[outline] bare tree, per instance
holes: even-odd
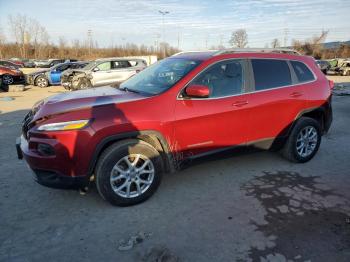
[[[248,36],[245,29],[238,29],[232,33],[231,39],[229,41],[230,44],[235,47],[242,48],[246,47],[246,46],[248,43]]]
[[[280,43],[278,39],[276,38],[272,40],[271,45],[272,48],[276,48],[280,47]]]
[[[26,48],[28,31],[27,28],[28,28],[27,23],[27,17],[24,15],[17,14],[19,15],[15,16],[9,15],[8,20],[10,28],[13,35],[20,50],[21,57],[26,57]]]
[[[4,35],[1,26],[0,29],[0,58],[3,58],[4,56],[5,41],[6,41],[5,35]]]
[[[36,59],[39,56],[38,52],[40,53],[41,49],[41,45],[47,45],[49,37],[47,32],[45,28],[36,20],[32,18],[29,18],[24,15],[18,14],[15,16],[9,15],[8,20],[9,25],[16,42],[16,44],[20,50],[20,56],[23,58],[27,58],[29,55],[29,51],[33,51],[33,55]]]
[[[324,49],[323,44],[328,34],[328,31],[322,31],[320,35],[312,37],[311,39],[308,39],[304,41],[292,40],[292,44],[293,48],[302,53],[315,57],[316,59],[320,59],[321,58],[323,53],[324,53]]]

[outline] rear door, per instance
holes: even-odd
[[[185,157],[223,148],[235,145],[240,145],[246,142],[248,124],[247,120],[248,114],[247,108],[249,95],[245,94],[249,82],[245,81],[246,65],[246,60],[233,59],[220,62],[205,70],[194,79],[189,85],[194,84],[205,85],[209,87],[210,91],[209,97],[200,99],[192,98],[186,98],[185,89],[176,102],[175,115],[176,120],[174,128],[176,141],[175,149],[185,152]]]
[[[296,76],[289,60],[269,59],[251,59],[251,65],[252,75],[254,76],[255,88],[249,98],[250,104],[250,130],[248,142],[262,142],[262,145],[268,147],[270,142],[285,131],[301,111],[306,108],[307,103],[306,96],[303,84],[298,83]]]
[[[124,81],[130,77],[135,74],[135,70],[132,66],[129,61],[125,60],[120,60],[118,61],[112,61],[112,68],[111,81],[114,83],[119,83]]]

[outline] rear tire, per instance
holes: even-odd
[[[160,184],[162,176],[162,161],[158,151],[149,144],[143,141],[135,139],[128,139],[116,143],[107,148],[102,154],[99,159],[95,170],[96,180],[96,186],[101,197],[109,202],[113,205],[120,206],[131,206],[142,202],[146,200],[154,194]]]
[[[289,136],[281,152],[283,156],[291,162],[302,163],[306,162],[312,159],[318,150],[321,142],[321,128],[319,122],[312,118],[306,117],[301,117],[297,122],[294,127]]]

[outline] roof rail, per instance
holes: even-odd
[[[174,54],[171,56],[175,56],[183,54],[193,53],[197,53],[210,52],[218,52],[218,50],[193,50],[191,51],[182,51]]]
[[[286,48],[232,48],[230,49],[225,49],[217,51],[214,55],[214,56],[218,55],[234,53],[257,52],[270,53],[278,53],[289,54],[300,55],[300,53],[295,50]]]

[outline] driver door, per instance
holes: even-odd
[[[109,61],[105,62],[104,62],[98,65],[93,69],[93,74],[92,72],[93,77],[92,82],[93,86],[99,85],[103,85],[108,84],[112,82],[112,77],[111,62]]]
[[[239,60],[235,59],[217,63],[204,71],[188,84],[205,85],[209,87],[210,93],[208,98],[193,98],[186,96],[186,87],[182,92],[176,101],[175,114],[175,122],[174,131],[177,149],[184,153],[185,157],[223,148],[238,145],[245,144],[248,132],[248,94],[245,94],[248,84],[245,78],[247,63],[245,60]]]

